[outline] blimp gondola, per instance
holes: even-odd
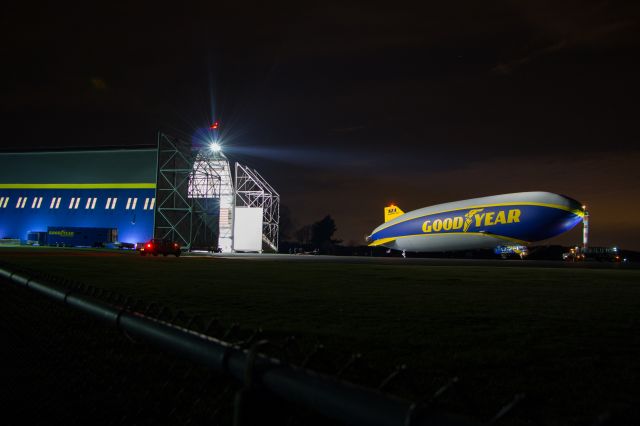
[[[412,252],[435,252],[482,249],[496,249],[501,247],[524,248],[534,242],[545,240],[559,235],[570,230],[582,221],[585,215],[585,208],[580,202],[566,196],[547,192],[522,192],[470,199],[426,207],[405,213],[397,206],[385,207],[385,223],[377,227],[366,239],[370,246],[381,246],[391,249]]]

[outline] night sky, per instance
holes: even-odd
[[[640,8],[631,2],[595,1],[501,1],[453,0],[434,2],[298,2],[290,4],[207,1],[189,8],[181,2],[116,5],[106,2],[69,8],[53,1],[44,5],[2,6],[2,149],[154,144],[157,129],[188,140],[215,119],[221,122],[223,140],[230,157],[255,167],[279,190],[298,227],[331,214],[337,222],[337,238],[356,243],[383,221],[383,206],[393,201],[406,211],[438,203],[499,193],[542,190],[565,194],[590,207],[592,245],[613,245],[640,250],[640,148],[639,139],[640,67]],[[552,242],[576,243],[581,239],[578,228]]]

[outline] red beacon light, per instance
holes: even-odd
[[[214,123],[210,125],[210,129],[215,130],[216,128],[217,130],[219,126],[219,122],[217,121],[216,121]]]

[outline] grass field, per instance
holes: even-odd
[[[30,249],[0,249],[4,261],[95,285],[148,301],[153,301],[205,317],[217,317],[227,324],[238,322],[244,328],[262,327],[267,334],[293,334],[308,340],[320,340],[332,351],[363,353],[365,362],[377,370],[387,372],[400,362],[409,365],[409,376],[395,391],[414,398],[431,394],[450,377],[459,376],[461,392],[449,403],[452,408],[485,420],[517,393],[526,393],[526,401],[509,420],[515,424],[592,424],[597,416],[609,411],[614,416],[634,415],[640,395],[640,270],[466,266],[437,266],[394,264],[349,264],[325,262],[293,262],[233,260],[214,258],[144,258],[131,253],[112,253],[93,251]]]

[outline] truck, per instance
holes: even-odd
[[[117,228],[80,227],[50,226],[47,229],[47,245],[61,247],[102,247],[107,244],[117,242]]]

